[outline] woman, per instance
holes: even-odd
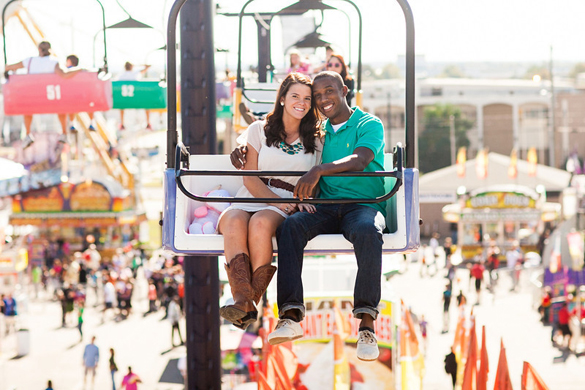
[[[333,53],[330,57],[326,65],[326,70],[335,72],[340,74],[345,84],[348,88],[348,92],[346,96],[346,99],[351,108],[352,105],[351,102],[353,98],[354,94],[354,81],[348,71],[348,68],[345,63],[344,59],[341,55]]]
[[[306,63],[301,60],[301,56],[299,52],[294,50],[289,53],[289,59],[290,63],[288,68],[287,73],[292,73],[297,72],[306,75],[310,74],[310,66]]]
[[[115,374],[118,370],[118,368],[115,361],[114,354],[115,356],[114,349],[110,347],[110,352],[109,365],[112,381],[113,390],[116,390],[115,381]]]
[[[223,212],[218,223],[218,230],[224,237],[224,253],[228,262],[225,266],[234,301],[234,303],[220,308],[221,316],[243,329],[258,318],[254,302],[258,304],[277,268],[271,265],[273,254],[272,240],[277,228],[286,218],[297,210],[297,205],[288,203],[271,203],[267,204],[235,203]],[[269,170],[306,171],[319,162],[322,148],[319,117],[312,99],[311,81],[309,77],[298,73],[291,73],[283,81],[279,90],[273,111],[267,115],[266,121],[256,121],[248,128],[246,170]],[[243,176],[244,186],[237,192],[236,197],[281,198],[292,198],[295,185],[299,177],[262,178],[254,176]],[[298,209],[302,211],[314,212],[314,206],[299,204]]]

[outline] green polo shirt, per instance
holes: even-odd
[[[328,119],[325,124],[325,139],[322,157],[322,163],[329,163],[339,160],[352,154],[357,147],[368,147],[374,154],[374,160],[363,170],[367,172],[384,171],[384,131],[382,122],[376,117],[359,109],[358,107],[354,107],[354,112],[346,123],[335,133]],[[343,177],[325,176],[320,179],[320,198],[347,198],[351,199],[379,197],[385,194],[384,177]],[[386,206],[385,202],[366,204],[365,205],[376,209],[386,216]]]

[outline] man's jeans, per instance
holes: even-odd
[[[381,297],[381,268],[383,237],[383,230],[385,226],[384,216],[374,208],[356,204],[322,204],[316,206],[316,213],[298,212],[285,220],[277,230],[278,250],[277,296],[280,317],[286,310],[297,309],[301,311],[301,320],[305,315],[303,288],[301,276],[302,270],[304,249],[308,241],[320,234],[343,234],[345,238],[353,244],[358,265],[358,271],[354,291],[354,308],[353,313],[356,318],[361,318],[363,313],[369,314],[376,320],[378,312],[377,307]]]

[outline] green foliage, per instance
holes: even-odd
[[[532,65],[526,72],[524,76],[524,79],[533,79],[534,75],[539,75],[541,78],[541,80],[550,80],[550,73],[548,67],[544,65]]]
[[[460,109],[454,105],[448,104],[434,104],[436,105],[425,108],[418,141],[419,161],[419,167],[422,173],[427,173],[451,165],[450,136],[450,117],[453,116],[454,122],[456,151],[462,146],[468,147],[470,143],[467,137],[467,131],[473,127],[473,122],[463,117]]]
[[[447,65],[443,70],[439,77],[446,78],[464,78],[466,77],[462,70],[456,65]]]
[[[581,73],[585,73],[585,63],[581,62],[576,64],[575,65],[572,69],[569,74],[569,77],[576,79],[578,74]]]
[[[363,79],[366,80],[371,80],[392,79],[401,78],[401,74],[400,70],[396,65],[392,64],[387,64],[382,67],[375,68],[370,65],[366,64],[362,65]]]

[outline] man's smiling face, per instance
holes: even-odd
[[[339,83],[337,79],[333,77],[321,77],[313,81],[313,99],[319,111],[328,118],[333,123],[337,122],[335,120],[339,115],[347,112],[349,108],[345,98],[345,86]]]

